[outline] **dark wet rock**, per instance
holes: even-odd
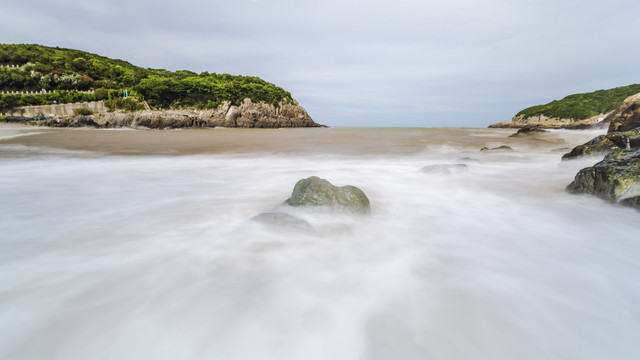
[[[481,151],[513,151],[513,149],[511,147],[506,145],[503,145],[498,147],[492,148],[484,147],[479,150]]]
[[[290,206],[302,206],[325,207],[334,210],[365,214],[370,212],[370,201],[361,189],[350,185],[339,187],[334,186],[327,180],[313,176],[306,179],[302,179],[296,183],[291,197],[284,202]]]
[[[567,188],[567,192],[575,194],[591,194],[612,202],[618,202],[625,205],[633,206],[640,209],[640,149],[634,150],[616,150],[605,156],[603,160],[591,167],[582,169],[576,176],[573,182]]]
[[[548,133],[549,131],[539,128],[541,127],[529,125],[521,128],[515,133],[509,136],[510,137],[519,137],[533,135],[533,134]]]
[[[582,145],[578,145],[569,152],[563,155],[562,159],[566,160],[582,156],[594,156],[606,154],[614,150],[640,148],[640,127],[626,132],[615,132],[599,136]]]
[[[640,196],[636,196],[628,198],[627,198],[620,200],[620,204],[627,206],[634,207],[640,210]]]
[[[478,162],[482,162],[478,159],[467,157],[463,157],[459,159],[456,161],[469,162],[473,162],[477,163]]]
[[[640,127],[640,93],[631,96],[624,100],[624,102],[615,110],[605,118],[603,122],[609,124],[608,133],[617,132],[625,132]]]
[[[41,126],[56,127],[98,127],[98,124],[94,120],[94,116],[90,115],[77,115],[75,116],[68,116],[50,117],[44,120],[34,122],[34,124]]]
[[[420,171],[425,173],[434,174],[442,174],[447,175],[462,172],[468,171],[468,166],[465,164],[436,164],[432,165],[428,165],[423,167]]]
[[[309,231],[313,231],[313,228],[307,221],[285,213],[275,212],[268,213],[263,213],[255,216],[250,219],[252,220],[267,225],[288,228],[295,230]]]

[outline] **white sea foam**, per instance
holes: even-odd
[[[415,153],[363,154],[241,154],[170,156],[76,156],[71,153],[1,159],[0,171],[0,359],[538,359],[639,359],[640,311],[640,229],[636,210],[609,204],[594,197],[569,195],[563,190],[579,169],[592,163],[594,158],[560,163],[560,155],[542,146],[519,145],[514,152],[485,153],[459,139],[448,145],[428,145]],[[301,211],[297,213],[318,231],[308,233],[270,227],[247,220],[275,207],[289,196],[296,181],[315,174],[337,185],[353,184],[361,188],[371,200],[372,215],[363,217]],[[424,165],[464,162],[470,170],[449,175],[421,173]],[[583,133],[558,132],[554,134],[576,144],[589,137]]]

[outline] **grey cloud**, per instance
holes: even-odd
[[[637,83],[640,73],[637,64],[640,51],[635,45],[638,4],[632,1],[616,0],[604,4],[596,1],[506,0],[413,1],[351,0],[308,1],[274,0],[201,1],[197,0],[144,2],[119,0],[90,2],[71,0],[54,2],[31,0],[4,5],[0,23],[0,41],[15,43],[25,42],[81,49],[125,60],[147,67],[255,75],[289,89],[317,121],[331,125],[481,126],[508,119],[521,108],[573,93]]]

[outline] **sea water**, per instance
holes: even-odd
[[[467,129],[348,129],[124,131],[0,127],[0,359],[619,359],[640,359],[640,212],[588,196],[569,195],[564,190],[580,168],[594,164],[598,158],[561,162],[561,153],[598,135],[597,131],[554,131],[522,138],[509,138],[513,130]],[[316,175],[340,186],[349,184],[361,188],[371,200],[370,216],[286,209],[312,226],[312,231],[268,225],[249,220],[257,214],[277,210],[299,179]],[[467,171],[426,173],[420,168],[437,164],[466,164]],[[480,149],[508,144],[514,151],[480,151]]]

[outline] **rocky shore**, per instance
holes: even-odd
[[[582,145],[576,147],[562,157],[564,161],[583,156],[605,155],[604,159],[592,166],[580,170],[572,183],[568,185],[567,191],[574,194],[591,194],[612,202],[634,207],[640,210],[640,93],[626,99],[621,106],[610,114],[604,121],[610,124],[606,135],[599,136]]]
[[[505,122],[501,122],[490,125],[489,128],[513,128],[534,127],[552,129],[586,129],[601,126],[605,123],[607,118],[611,113],[601,114],[585,119],[580,120],[559,118],[551,118],[543,115],[533,116],[517,115],[513,117],[511,121]]]
[[[233,105],[229,102],[225,102],[215,110],[178,110],[156,111],[124,112],[101,113],[93,115],[86,115],[8,119],[4,121],[19,122],[37,126],[60,127],[80,127],[85,126],[101,128],[138,128],[161,129],[190,128],[224,127],[237,128],[280,128],[303,127],[324,127],[314,122],[303,107],[297,104],[282,104],[274,105],[262,103],[254,103],[249,99],[245,99],[243,103],[238,106]]]

